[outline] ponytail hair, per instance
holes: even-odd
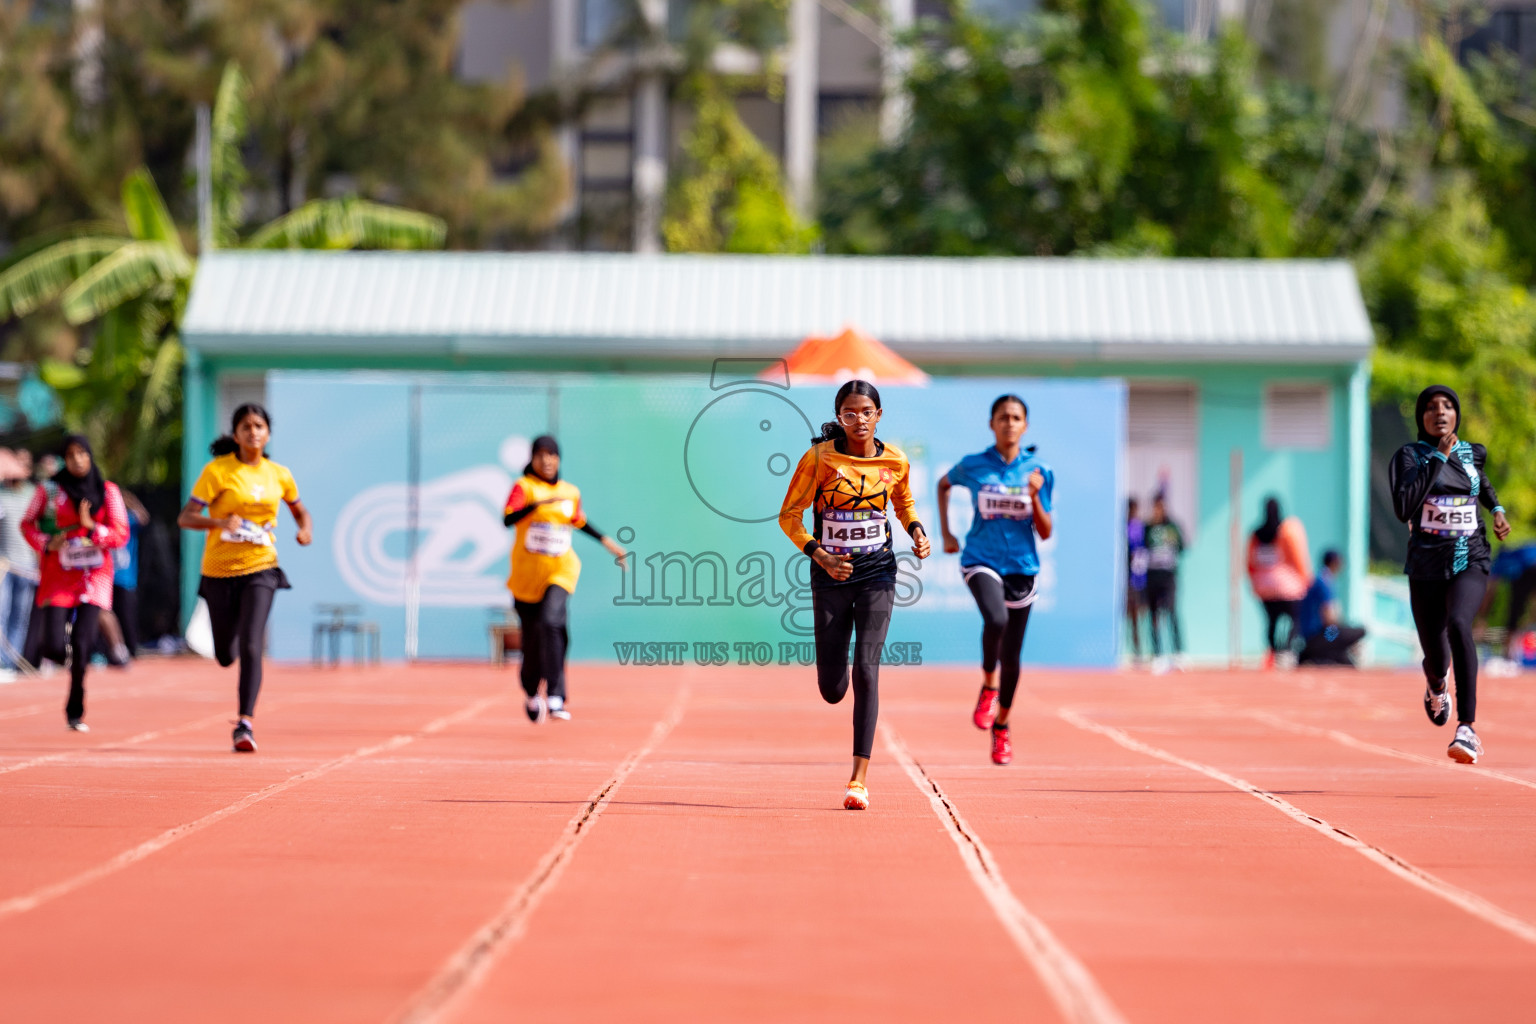
[[[834,401],[834,413],[840,415],[842,403],[849,397],[856,394],[869,398],[878,411],[882,408],[878,390],[870,383],[861,379],[852,379],[843,384],[837,392]],[[835,420],[822,423],[819,435],[811,437],[812,444],[846,439],[846,432],[841,423]]]
[[[214,458],[237,453],[240,446],[233,436],[242,421],[248,416],[254,414],[263,420],[270,430],[272,420],[264,406],[256,403],[244,403],[234,411],[231,419],[230,432],[215,439],[210,445],[210,453]]]

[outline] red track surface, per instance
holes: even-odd
[[[808,670],[573,668],[574,722],[529,725],[510,672],[460,666],[328,672],[269,668],[255,756],[227,753],[234,677],[193,662],[144,662],[128,675],[92,672],[87,736],[63,729],[63,678],[0,686],[0,1009],[4,1021],[391,1021],[750,1020],[1417,1021],[1530,1019],[1536,988],[1536,694],[1531,680],[1483,680],[1485,763],[1470,771],[1443,758],[1450,735],[1425,721],[1412,675],[1197,673],[1169,678],[1030,672],[1016,713],[1014,766],[995,769],[969,719],[975,672],[888,668],[868,813],[842,812],[851,710],[821,704]]]

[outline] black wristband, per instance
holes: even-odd
[[[813,538],[806,542],[802,549],[803,553],[809,557],[814,557],[814,553],[820,548],[820,544]]]

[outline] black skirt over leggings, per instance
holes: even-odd
[[[828,703],[840,703],[850,686],[849,641],[856,639],[851,676],[854,693],[853,716],[853,753],[855,757],[870,758],[878,714],[878,680],[879,664],[894,605],[894,580],[880,579],[866,582],[812,588],[818,686],[821,694]]]
[[[513,601],[521,624],[522,642],[521,684],[529,698],[538,694],[541,680],[545,682],[546,696],[566,698],[565,662],[569,639],[567,623],[567,607],[570,594],[560,586],[550,584],[539,602]]]
[[[292,588],[281,568],[273,567],[254,573],[231,577],[202,577],[199,593],[208,604],[216,659],[221,666],[228,667],[239,659],[239,714],[243,717],[253,716],[262,681],[262,661],[268,620],[276,590]]]
[[[1424,654],[1423,666],[1427,679],[1437,683],[1454,669],[1457,721],[1469,724],[1475,722],[1478,657],[1472,633],[1473,620],[1480,606],[1489,581],[1489,573],[1482,568],[1470,567],[1446,579],[1409,579],[1411,609]]]
[[[74,721],[83,718],[85,693],[84,684],[85,674],[96,645],[99,626],[100,608],[90,604],[81,604],[75,607],[51,606],[34,606],[23,657],[29,664],[37,665],[43,657],[62,666],[66,661],[66,653],[70,655],[70,688],[66,709],[67,718]],[[74,627],[68,628],[72,618]]]

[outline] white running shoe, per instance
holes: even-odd
[[[547,708],[543,696],[535,695],[527,698],[525,705],[525,711],[530,722],[537,724],[543,722],[546,717]]]
[[[1454,739],[1448,748],[1448,757],[1462,764],[1475,764],[1483,752],[1483,748],[1479,738],[1471,725],[1463,723],[1458,725]]]
[[[82,732],[90,732],[90,726],[80,719],[68,719],[68,728],[73,731]]]
[[[866,784],[851,780],[846,787],[843,805],[845,809],[854,810],[867,810],[869,806],[869,797]]]
[[[547,699],[547,707],[549,716],[555,719],[569,721],[572,717],[570,711],[565,708],[563,698],[558,696],[552,696]]]

